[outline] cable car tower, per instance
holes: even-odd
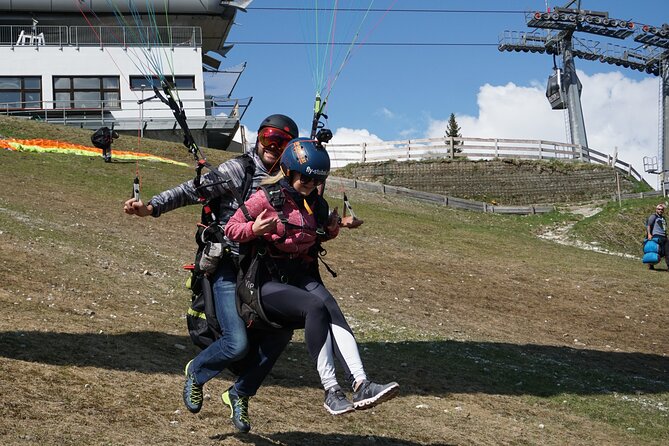
[[[640,32],[634,37],[634,40],[647,46],[654,46],[662,49],[655,64],[656,69],[650,73],[660,76],[660,112],[659,116],[660,124],[660,130],[659,135],[660,143],[661,169],[658,168],[657,157],[644,157],[644,168],[647,172],[659,174],[664,197],[669,195],[669,76],[669,24],[664,24],[660,27],[656,27],[647,25],[643,25]]]
[[[499,51],[531,52],[554,55],[554,70],[548,81],[546,95],[552,109],[568,111],[569,135],[571,142],[587,150],[588,145],[580,97],[582,87],[576,73],[574,58],[598,61],[661,76],[661,119],[662,125],[660,141],[663,165],[662,170],[654,172],[662,174],[663,191],[669,190],[669,175],[665,181],[665,174],[669,173],[669,24],[658,27],[643,25],[639,30],[631,20],[610,18],[608,12],[582,10],[580,0],[571,0],[563,7],[556,7],[546,12],[530,12],[526,14],[527,26],[535,29],[529,32],[504,31],[498,46]],[[627,48],[614,44],[579,38],[575,33],[586,33],[623,40],[635,34],[634,40],[642,44],[635,48]],[[558,69],[556,59],[560,55],[562,59],[562,67]]]

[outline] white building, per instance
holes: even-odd
[[[237,12],[244,9],[253,0],[149,0],[123,1],[91,0],[0,0],[0,112],[8,114],[93,129],[103,126],[114,127],[118,132],[137,134],[140,130],[144,136],[182,142],[183,136],[170,108],[154,96],[153,85],[160,85],[161,74],[175,82],[187,117],[188,124],[197,143],[208,147],[227,148],[251,99],[230,99],[232,89],[243,68],[222,73],[218,72],[221,58],[230,48],[225,42]],[[205,93],[204,72],[209,76],[232,76],[230,95],[222,98],[210,97]]]

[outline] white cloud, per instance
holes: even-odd
[[[658,156],[658,78],[648,78],[638,81],[627,78],[620,72],[604,73],[589,76],[579,70],[578,74],[583,86],[581,98],[589,147],[612,156],[617,146],[618,158],[631,164],[654,187],[657,183],[656,175],[643,173],[643,156]],[[489,137],[554,140],[564,142],[568,140],[564,111],[552,111],[545,95],[544,86],[537,84],[527,87],[509,83],[503,86],[483,85],[478,92],[479,116],[455,115],[464,137]],[[447,127],[447,120],[430,120],[425,137],[442,137]]]
[[[478,117],[456,114],[456,119],[461,129],[463,136],[487,138],[520,138],[565,141],[565,131],[560,113],[552,111],[545,97],[545,92],[537,87],[524,87],[509,83],[503,86],[494,86],[486,84],[480,88],[477,101],[479,108],[479,113]],[[430,138],[443,136],[447,128],[448,118],[442,120],[431,120],[425,136]]]
[[[394,113],[386,107],[383,107],[377,111],[376,114],[388,119],[392,119],[396,117],[395,113]]]
[[[400,130],[399,133],[400,137],[407,139],[411,138],[414,135],[418,133],[417,129],[413,128],[407,128],[409,129]]]
[[[334,133],[331,143],[336,144],[352,144],[365,142],[370,143],[378,143],[382,142],[382,139],[365,129],[351,129],[342,127],[337,129]]]

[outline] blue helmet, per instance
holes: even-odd
[[[325,180],[329,174],[330,168],[330,159],[326,150],[315,140],[303,137],[291,140],[285,148],[281,158],[281,169],[285,176],[290,176],[290,172],[297,172],[303,175],[317,179]]]

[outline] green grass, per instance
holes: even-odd
[[[665,202],[662,197],[624,200],[620,203],[613,201],[605,204],[601,212],[592,217],[580,221],[574,226],[573,231],[579,238],[590,243],[596,243],[603,247],[612,251],[625,253],[637,256],[641,255],[642,243],[646,233],[645,227],[648,217],[654,213],[655,205],[659,202]]]
[[[103,164],[102,158],[0,151],[0,301],[5,316],[0,321],[0,367],[4,376],[28,377],[1,381],[0,393],[14,396],[0,406],[0,444],[297,444],[362,446],[370,443],[406,446],[456,444],[668,444],[669,368],[666,345],[669,333],[664,276],[646,271],[638,261],[558,245],[536,237],[546,227],[576,222],[578,216],[557,211],[546,215],[510,216],[460,211],[435,205],[347,190],[357,214],[366,224],[327,243],[327,260],[340,277],[323,277],[354,329],[368,375],[378,381],[398,380],[403,389],[400,397],[377,408],[345,418],[327,416],[322,408],[322,390],[299,331],[252,404],[253,433],[237,437],[217,399],[232,381],[227,372],[204,387],[209,396],[200,415],[188,415],[180,401],[183,366],[196,352],[186,337],[184,313],[190,299],[181,265],[192,262],[197,206],[168,213],[158,219],[128,217],[121,212],[123,202],[130,194],[136,163]],[[600,214],[577,222],[574,230],[580,238],[621,250],[628,239],[640,246],[644,221],[656,200],[628,200],[621,206],[610,202]],[[142,193],[145,198],[192,177],[192,169],[160,163],[141,162]],[[0,118],[0,135],[41,135],[64,140],[71,134],[83,142],[88,133]],[[187,161],[190,155],[179,145],[146,141],[142,144],[172,158]],[[341,190],[328,189],[331,205],[341,207]],[[225,159],[229,154],[206,151],[212,158]]]

